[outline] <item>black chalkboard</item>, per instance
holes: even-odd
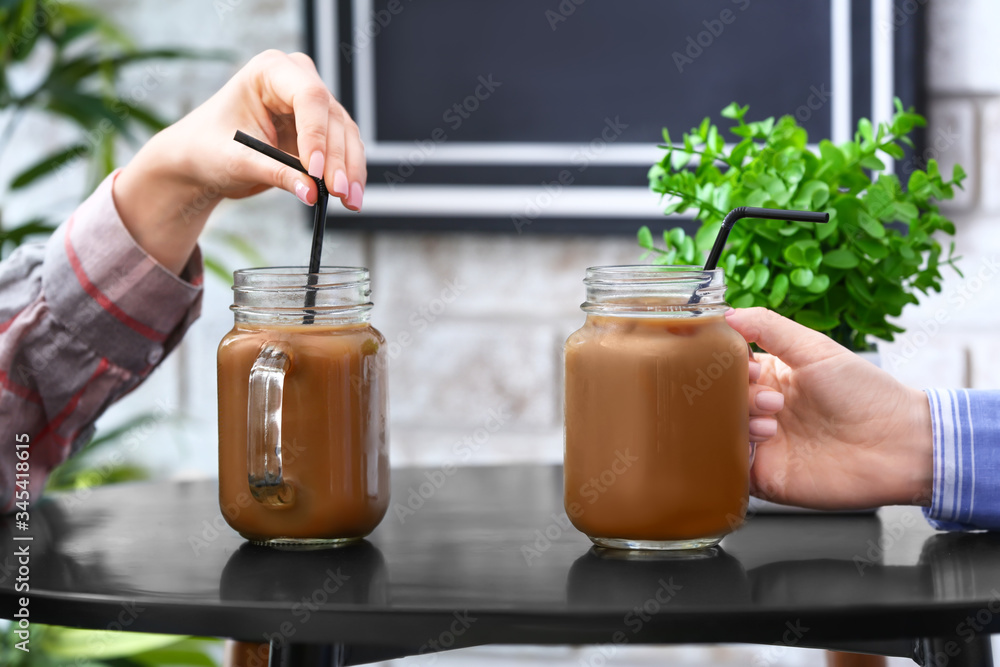
[[[566,169],[574,171],[573,183],[562,190],[560,204],[590,188],[614,188],[618,197],[643,197],[663,126],[670,128],[674,138],[733,101],[750,105],[753,119],[792,113],[808,131],[811,141],[850,136],[858,118],[873,116],[874,42],[891,43],[893,71],[876,94],[888,100],[894,94],[923,111],[923,8],[894,0],[890,22],[873,17],[873,0],[389,0],[338,0],[305,0],[308,46],[337,96],[361,126],[369,156],[369,183],[362,215],[347,216],[334,212],[329,223],[336,228],[468,230],[545,233],[633,233],[640,224],[667,225],[654,203],[646,214],[620,215],[615,203],[588,208],[546,207],[527,231],[511,225],[512,214]],[[841,72],[842,92],[835,91],[835,71]],[[581,170],[580,155],[590,156]]]
[[[618,118],[628,126],[620,140],[656,143],[663,127],[688,128],[737,99],[762,116],[792,113],[818,90],[823,98],[803,122],[810,133],[827,137],[830,132],[830,0],[701,0],[697,2],[665,2],[661,0],[589,0],[578,6],[573,2],[436,0],[418,5],[405,6],[376,42],[377,138],[389,141],[410,141],[427,138],[436,127],[446,128],[455,142],[587,142],[602,131],[605,118]],[[502,84],[463,121],[452,107],[474,93],[482,75]],[[384,12],[389,0],[379,0],[374,6]]]

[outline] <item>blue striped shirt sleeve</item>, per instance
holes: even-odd
[[[958,390],[926,390],[930,405],[933,434],[934,471],[931,506],[924,509],[925,516],[935,528],[943,530],[1000,530],[1000,391]]]

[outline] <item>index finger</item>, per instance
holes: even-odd
[[[846,350],[825,335],[764,308],[754,307],[727,311],[725,315],[727,323],[745,338],[748,343],[756,343],[761,348],[784,362],[792,368],[801,367]]]
[[[330,102],[330,93],[314,69],[310,71],[294,62],[289,56],[279,51],[268,51],[255,58],[257,67],[254,72],[254,79],[262,101],[269,110],[278,114],[292,114],[294,118],[299,159],[311,176],[321,178],[324,173]]]

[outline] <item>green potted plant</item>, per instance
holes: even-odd
[[[736,140],[727,147],[722,131],[708,118],[683,136],[682,144],[675,146],[664,128],[664,157],[649,170],[650,188],[666,198],[665,214],[692,211],[700,226],[693,237],[679,227],[665,231],[661,248],[647,226],[639,229],[638,242],[658,264],[699,264],[712,245],[727,211],[739,206],[828,211],[831,222],[821,225],[794,222],[745,220],[734,227],[719,264],[726,272],[729,289],[726,300],[735,307],[765,306],[827,335],[854,351],[871,350],[871,338],[889,341],[904,329],[890,321],[909,303],[918,304],[918,295],[941,290],[941,266],[948,265],[956,271],[953,241],[945,254],[939,237],[954,235],[955,225],[940,213],[937,202],[950,199],[966,175],[958,165],[949,179],[942,175],[935,159],[902,178],[887,172],[884,157],[902,159],[913,128],[925,125],[925,119],[896,100],[893,119],[876,127],[867,119],[860,120],[854,139],[838,146],[827,140],[819,141],[818,154],[809,149],[807,133],[792,116],[746,122],[748,107],[730,103],[720,114],[734,123],[728,130]]]

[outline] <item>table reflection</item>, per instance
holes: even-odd
[[[720,547],[696,552],[633,552],[593,547],[571,564],[567,578],[567,598],[571,606],[589,606],[645,609],[647,613],[656,613],[662,605],[705,606],[745,603],[750,601],[750,583],[740,562]]]
[[[300,551],[286,551],[244,543],[230,558],[223,569],[220,584],[221,599],[261,602],[291,602],[303,605],[334,604],[347,604],[385,606],[390,601],[388,572],[382,552],[368,541],[361,542],[334,549],[323,549]]]

